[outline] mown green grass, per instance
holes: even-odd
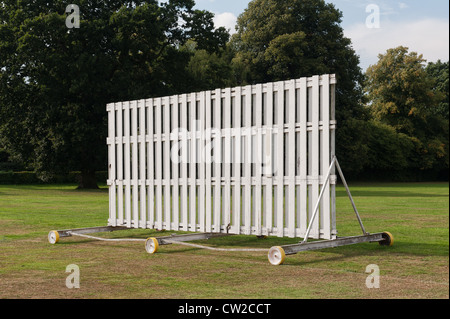
[[[0,185],[0,298],[257,298],[448,298],[449,224],[449,183],[423,183],[381,184],[350,184],[351,191],[367,231],[371,233],[389,231],[394,235],[395,243],[392,248],[369,243],[302,253],[287,257],[284,265],[277,267],[270,265],[264,253],[218,252],[177,245],[163,246],[155,256],[147,254],[142,243],[108,243],[79,238],[64,238],[56,245],[47,244],[47,234],[50,230],[100,226],[106,225],[108,217],[108,192],[106,187],[93,191],[76,190],[75,185],[40,185],[18,186]],[[219,247],[253,247],[264,248],[298,242],[298,239],[276,238],[259,239],[254,236],[230,236],[198,242]],[[339,236],[359,235],[361,231],[343,187],[337,187],[337,220]],[[144,238],[168,234],[152,230],[128,230],[98,235],[114,238]],[[68,264],[76,264],[80,267],[81,289],[68,289],[65,285],[66,276],[65,269]],[[367,289],[365,267],[370,264],[378,264],[381,274],[381,289]]]

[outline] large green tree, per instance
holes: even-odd
[[[413,169],[428,170],[448,170],[448,117],[443,116],[441,106],[445,99],[445,93],[436,87],[437,79],[427,73],[425,59],[416,52],[410,52],[407,47],[399,46],[399,47],[387,50],[386,54],[380,54],[378,63],[368,68],[367,73],[367,83],[366,88],[370,102],[370,109],[375,119],[392,127],[399,133],[407,135],[414,145],[414,151],[409,159],[409,167]]]
[[[253,0],[239,17],[237,23],[237,32],[232,38],[230,45],[235,52],[233,61],[234,79],[239,84],[248,84],[284,80],[321,74],[336,74],[338,82],[336,94],[337,107],[336,112],[339,128],[337,132],[337,152],[341,164],[347,173],[356,174],[362,170],[368,159],[368,149],[363,138],[363,123],[369,116],[363,106],[363,74],[359,66],[359,58],[351,47],[351,40],[345,37],[341,26],[342,14],[334,5],[323,0]]]
[[[213,52],[224,46],[229,37],[224,28],[215,29],[210,12],[194,10],[194,0],[172,0],[159,4],[157,0],[145,1],[118,1],[81,0],[77,1],[80,12],[80,28],[70,28],[66,27],[66,11],[67,1],[57,0],[50,2],[42,0],[30,1],[7,0],[0,3],[0,143],[12,157],[33,167],[43,179],[50,179],[54,174],[71,170],[80,170],[82,177],[80,187],[96,187],[94,171],[106,169],[106,104],[115,101],[137,99],[183,92],[189,87],[191,80],[185,73],[192,54],[178,49],[189,40],[196,40],[199,49]]]

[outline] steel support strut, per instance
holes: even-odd
[[[356,216],[364,235],[369,234],[366,232],[361,219],[358,211],[352,197],[344,176],[341,169],[338,161],[336,156],[334,156],[330,165],[328,172],[318,199],[314,209],[313,214],[308,227],[302,243],[306,243],[309,237],[310,232],[314,221],[316,217],[319,210],[319,206],[326,188],[330,180],[331,174],[335,166],[337,168],[342,181],[346,189],[348,196],[350,200]]]
[[[381,245],[392,246],[394,240],[392,235],[388,232],[369,234],[365,229],[360,216],[353,199],[343,173],[336,156],[333,156],[328,172],[325,179],[318,199],[306,232],[303,241],[295,244],[280,246],[275,246],[270,249],[268,253],[269,262],[274,265],[279,265],[283,263],[286,255],[291,255],[303,251],[323,249],[355,244],[366,242],[377,242]],[[355,214],[364,235],[358,236],[337,238],[330,240],[324,240],[307,243],[313,223],[317,216],[319,210],[319,206],[330,179],[335,167],[337,169],[351,203]]]

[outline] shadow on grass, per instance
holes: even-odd
[[[298,258],[290,258],[287,255],[285,265],[290,266],[299,266],[327,262],[340,261],[344,261],[352,259],[356,257],[372,257],[376,256],[380,258],[393,258],[405,256],[412,257],[442,257],[449,256],[449,252],[448,245],[440,244],[419,243],[411,242],[400,242],[391,247],[381,246],[377,243],[365,243],[348,246],[344,246],[340,247],[323,249],[320,250],[321,253],[320,258],[315,259],[310,257],[308,260],[302,260]],[[303,253],[301,252],[296,255],[300,255]],[[329,256],[325,255],[329,252]]]
[[[414,197],[418,198],[425,197],[448,197],[448,194],[419,193],[405,191],[391,190],[392,191],[386,190],[370,190],[366,189],[362,190],[353,190],[350,188],[351,193],[354,198],[361,197]],[[336,197],[346,197],[348,196],[345,190],[336,190]]]

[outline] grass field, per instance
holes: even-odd
[[[99,226],[106,226],[108,215],[108,193],[106,188],[94,191],[76,190],[74,185],[0,186],[0,298],[81,298],[92,299],[127,298],[171,299],[176,298],[241,299],[366,298],[415,298],[432,299],[449,298],[449,183],[349,184],[367,231],[374,232],[390,231],[396,240],[394,246],[386,247],[371,243],[301,253],[287,257],[284,265],[276,267],[269,264],[265,253],[212,251],[177,245],[163,246],[155,256],[147,254],[142,243],[127,242],[111,243],[73,237],[63,239],[56,245],[50,245],[47,240],[49,230]],[[259,239],[254,236],[232,236],[199,243],[220,247],[251,247],[264,248],[298,242],[298,239],[283,239],[275,238]],[[338,186],[337,197],[337,223],[340,236],[357,235],[361,232],[344,189]],[[103,235],[110,238],[144,238],[168,234],[147,230],[126,230]],[[80,289],[67,289],[66,284],[66,267],[70,264],[77,264],[80,270]],[[366,288],[366,267],[370,264],[377,264],[380,270],[380,289]]]

